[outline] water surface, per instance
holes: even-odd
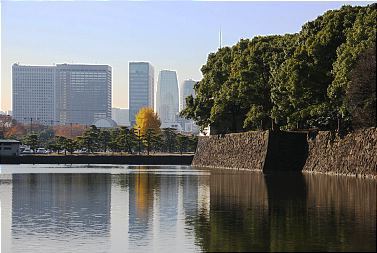
[[[254,172],[227,170],[212,170],[182,166],[161,166],[59,165],[1,165],[0,170],[1,233],[2,252],[191,252],[214,251],[376,251],[376,181],[372,180],[322,175],[264,175]]]

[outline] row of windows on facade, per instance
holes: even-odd
[[[13,148],[9,147],[3,147],[5,148],[0,147],[0,150],[11,150]]]

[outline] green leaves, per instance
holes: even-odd
[[[37,149],[39,144],[39,139],[37,134],[30,134],[26,136],[25,136],[22,142],[25,145],[27,145],[31,147],[29,148],[35,151],[36,147]]]
[[[365,7],[344,6],[338,10],[331,10],[314,20],[303,25],[302,30],[297,34],[292,34],[268,36],[258,36],[251,39],[241,39],[236,45],[219,49],[216,53],[209,54],[207,62],[202,68],[203,78],[195,87],[196,97],[187,97],[187,108],[182,112],[183,116],[193,119],[202,129],[211,124],[211,130],[219,133],[244,131],[252,129],[271,128],[273,122],[283,129],[306,128],[316,126],[325,129],[332,129],[337,126],[338,116],[348,115],[344,101],[345,90],[350,84],[350,74],[360,53],[367,48],[375,47],[376,33],[376,3]]]

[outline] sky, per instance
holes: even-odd
[[[158,2],[94,1],[22,1],[0,0],[1,10],[1,111],[11,110],[11,67],[13,63],[29,65],[51,65],[63,63],[79,64],[109,64],[113,70],[112,91],[112,107],[128,108],[128,61],[148,61],[155,67],[155,83],[157,84],[158,72],[163,69],[176,70],[180,84],[186,79],[200,80],[202,77],[200,69],[206,62],[208,54],[217,50],[219,46],[219,31],[222,30],[222,46],[232,46],[242,38],[251,38],[257,35],[285,34],[299,32],[303,24],[314,19],[328,10],[340,8],[343,4],[365,5],[369,2],[196,2],[180,1]]]

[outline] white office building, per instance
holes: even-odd
[[[12,73],[13,117],[18,121],[24,123],[34,122],[47,125],[74,123],[90,125],[95,121],[102,118],[106,118],[111,119],[111,67],[107,65],[81,65],[61,64],[54,66],[22,66],[15,63],[12,67]]]
[[[130,62],[129,65],[129,119],[131,126],[135,125],[135,117],[139,110],[143,107],[147,107],[154,108],[154,95],[155,91],[154,86],[154,68],[150,63],[146,62]]]
[[[112,96],[111,92],[112,86],[112,70],[110,66],[106,65],[85,65],[59,64],[56,68],[56,120],[61,124],[67,124],[71,123],[89,125],[100,119],[111,119],[111,112]]]
[[[157,91],[156,100],[157,112],[160,118],[162,125],[163,126],[168,123],[176,122],[179,111],[179,100],[178,83],[177,76],[175,71],[163,70],[159,72]]]
[[[112,108],[112,119],[116,122],[118,126],[130,126],[129,117],[129,109],[123,108]]]
[[[13,64],[12,69],[12,102],[13,118],[19,122],[24,123],[28,123],[32,121],[47,125],[53,123],[55,116],[55,100],[54,96],[55,92],[55,78],[56,68],[53,66],[24,66],[17,64]]]

